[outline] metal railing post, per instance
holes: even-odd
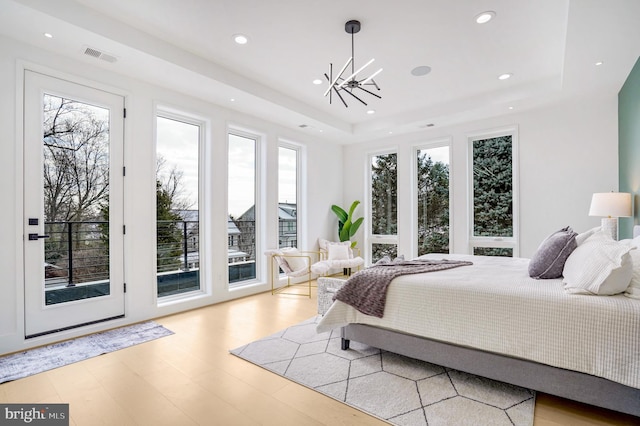
[[[185,265],[183,269],[185,271],[189,271],[188,256],[188,250],[187,229],[187,221],[183,221],[183,241],[184,261],[184,265]]]
[[[67,287],[72,287],[76,285],[73,282],[73,255],[72,232],[72,222],[67,222],[68,227],[67,232],[68,257],[68,282]]]

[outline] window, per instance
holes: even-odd
[[[370,246],[371,262],[374,263],[386,255],[394,259],[397,255],[397,153],[392,153],[371,156],[370,188],[371,212]]]
[[[518,256],[517,223],[517,195],[515,191],[517,187],[517,174],[515,168],[517,154],[516,133],[514,129],[502,132],[470,138],[470,150],[472,169],[471,232],[470,243],[474,254],[480,255],[503,256]]]
[[[228,273],[230,286],[239,286],[244,282],[256,279],[256,225],[258,216],[256,201],[257,174],[256,170],[257,146],[257,139],[249,135],[243,135],[239,133],[229,133],[228,138],[228,227],[229,242],[228,253]]]
[[[162,297],[200,290],[200,226],[199,203],[199,159],[200,141],[203,134],[203,124],[182,116],[161,111],[156,118],[156,243],[157,269],[157,295]]]
[[[299,151],[294,147],[280,145],[278,152],[278,211],[279,233],[279,247],[298,247],[298,206],[297,202],[298,196],[298,165]]]
[[[416,149],[417,229],[417,251],[418,255],[430,253],[449,253],[450,247],[450,186],[449,145]]]

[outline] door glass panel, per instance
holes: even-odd
[[[43,171],[45,234],[49,236],[45,242],[45,301],[46,305],[96,297],[110,294],[109,228],[109,113],[108,109],[61,97],[44,94],[43,113]]]

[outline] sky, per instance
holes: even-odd
[[[175,166],[183,172],[183,180],[184,192],[195,210],[197,208],[198,194],[198,158],[199,126],[161,117],[157,118],[157,155],[163,157],[165,161],[164,172],[167,173]],[[255,139],[230,134],[228,148],[229,164],[228,171],[229,183],[228,198],[229,214],[237,218],[255,204],[255,147],[256,143]],[[297,150],[279,147],[279,202],[296,203],[297,157]]]
[[[198,164],[199,148],[199,126],[161,117],[157,117],[157,134],[156,147],[158,159],[161,157],[166,161],[162,171],[167,174],[175,165],[179,171],[183,171],[183,177],[182,181],[184,189],[184,195],[190,202],[193,209],[197,209],[198,203],[198,176],[199,168]]]
[[[166,163],[164,169],[165,173],[170,171],[174,165],[183,172],[183,182],[185,194],[191,202],[192,208],[196,209],[198,204],[198,160],[199,126],[161,117],[157,118],[157,154],[165,159]],[[229,214],[237,218],[255,204],[255,174],[256,166],[255,159],[256,141],[251,138],[230,134],[228,149],[229,162],[228,173],[229,180],[228,200]],[[297,161],[297,150],[279,146],[278,163],[278,184],[279,202],[296,203]],[[434,161],[449,164],[449,146],[424,149]]]

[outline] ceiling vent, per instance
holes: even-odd
[[[119,59],[115,56],[110,54],[91,47],[85,46],[84,47],[83,53],[86,55],[105,61],[110,63],[114,63]]]

